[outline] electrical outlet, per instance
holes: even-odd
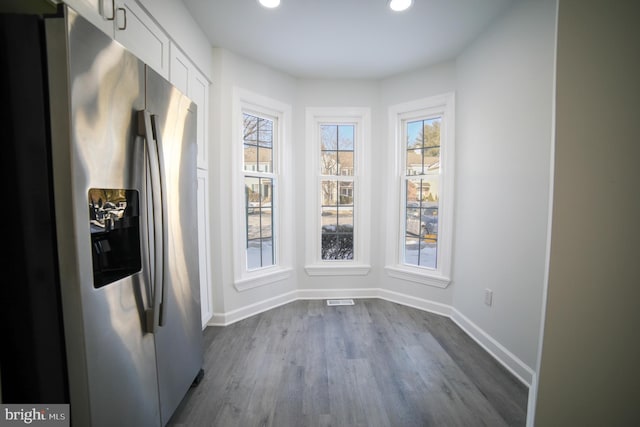
[[[492,304],[493,291],[490,289],[485,289],[485,296],[484,301],[487,306],[491,306]]]

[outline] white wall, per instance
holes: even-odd
[[[382,230],[387,221],[386,212],[387,194],[391,190],[389,182],[386,178],[391,167],[389,156],[389,145],[394,143],[389,138],[388,110],[391,106],[456,91],[456,64],[452,60],[425,69],[403,73],[380,81],[380,105],[379,114],[374,120],[377,126],[373,143],[375,148],[373,161],[375,169],[380,171],[379,175],[375,176],[373,187],[380,190],[374,194],[374,205],[384,207],[376,211],[373,222],[375,229]],[[453,303],[453,285],[443,289],[435,287],[398,279],[388,276],[384,270],[386,249],[387,245],[397,245],[397,242],[385,241],[386,233],[381,233],[380,238],[373,245],[376,249],[374,259],[374,264],[380,287],[386,290],[449,306]]]
[[[303,196],[306,194],[307,174],[312,173],[305,168],[307,156],[311,155],[306,148],[306,125],[305,120],[306,108],[312,107],[362,107],[372,109],[372,114],[378,103],[378,89],[377,82],[365,80],[298,80],[294,113],[294,138],[296,146],[295,158],[296,176],[295,193]],[[299,288],[305,290],[354,289],[373,288],[377,287],[377,277],[371,273],[365,276],[308,276],[304,269],[306,259],[304,255],[307,220],[318,213],[310,206],[305,206],[305,200],[302,196],[297,207],[296,224],[296,239],[299,255],[297,266]],[[356,209],[372,210],[371,206],[357,205]],[[371,234],[376,232],[370,228],[361,231]]]
[[[214,307],[214,322],[219,322],[221,314],[247,309],[247,314],[275,296],[285,295],[296,288],[295,275],[287,280],[240,292],[234,286],[234,277],[232,251],[233,232],[232,227],[232,193],[232,173],[231,164],[232,124],[233,92],[236,87],[273,99],[285,104],[293,105],[295,90],[295,80],[287,75],[251,61],[226,50],[215,47],[213,51],[213,66],[215,81],[212,87],[212,149],[210,153],[211,188],[212,235],[215,236],[212,246]],[[243,316],[237,313],[236,318]]]
[[[480,38],[463,52],[457,60],[457,113],[456,212],[453,266],[454,308],[471,322],[470,327],[479,327],[532,371],[536,365],[544,279],[548,222],[551,144],[552,140],[552,102],[555,19],[555,0],[518,2]],[[491,307],[484,304],[484,288],[493,289],[493,303]]]

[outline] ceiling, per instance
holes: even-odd
[[[265,9],[255,0],[182,0],[214,46],[224,48],[299,78],[337,78],[378,79],[411,70],[429,66],[455,57],[516,0],[414,0],[414,5],[405,12],[393,12],[387,6],[387,0],[283,0],[277,9]]]

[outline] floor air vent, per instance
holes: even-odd
[[[330,299],[328,300],[327,301],[327,305],[330,306],[339,306],[350,305],[354,305],[354,300],[352,299]]]

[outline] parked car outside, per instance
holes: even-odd
[[[406,232],[411,235],[418,236],[422,238],[437,239],[438,229],[438,206],[437,202],[423,202],[421,209],[417,204],[407,206],[406,223]]]

